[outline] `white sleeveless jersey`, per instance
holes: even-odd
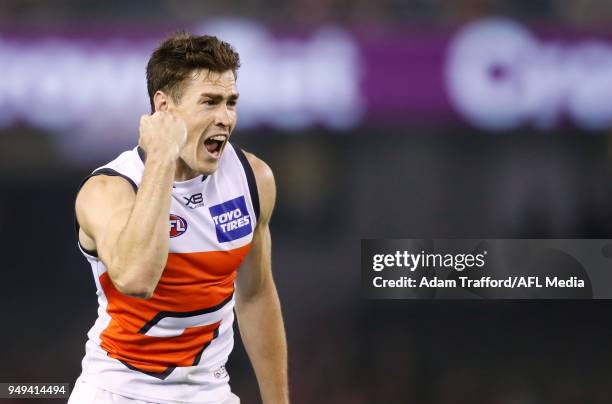
[[[230,397],[229,377],[224,366],[233,347],[234,285],[237,269],[249,250],[259,211],[259,203],[254,174],[243,152],[227,142],[216,172],[211,175],[174,183],[169,218],[169,254],[166,266],[152,297],[147,300],[126,296],[117,291],[110,279],[105,266],[94,251],[81,250],[91,265],[97,289],[99,307],[97,320],[89,332],[81,379],[100,388],[125,396],[156,403],[218,403]],[[95,175],[121,176],[130,182],[136,191],[142,180],[145,155],[140,147],[123,153],[113,161],[97,169],[82,182]]]

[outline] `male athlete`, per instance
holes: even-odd
[[[235,308],[243,341],[254,368],[264,404],[288,404],[286,343],[279,301],[271,271],[271,243],[268,225],[275,202],[275,184],[271,170],[264,162],[232,145],[229,139],[236,125],[237,111],[236,72],[239,66],[239,56],[230,45],[214,37],[177,34],[164,41],[153,53],[147,65],[147,82],[152,114],[141,117],[138,147],[123,153],[113,161],[94,171],[83,183],[76,200],[76,212],[79,247],[92,267],[99,302],[98,319],[89,332],[82,372],[71,395],[69,404],[114,403],[189,403],[232,404],[241,402],[230,390],[225,364],[233,347],[233,324]]]

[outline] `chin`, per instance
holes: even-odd
[[[219,164],[218,161],[214,161],[216,162],[199,162],[198,166],[197,167],[197,171],[205,175],[210,175],[214,173],[218,168]]]
[[[193,170],[205,175],[210,175],[214,173],[218,169],[221,157],[221,155],[217,156],[213,156],[204,150],[199,150],[199,153],[195,157],[194,163],[191,167]]]

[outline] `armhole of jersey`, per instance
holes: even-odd
[[[125,175],[120,173],[113,169],[109,168],[102,168],[97,170],[96,170],[82,180],[77,189],[76,195],[79,195],[78,194],[86,182],[91,178],[100,175],[114,176],[118,176],[123,178],[128,181],[133,188],[136,193],[137,191],[137,185],[132,179]],[[84,253],[93,257],[98,258],[97,250],[89,250],[83,247],[80,242],[79,237],[79,232],[80,228],[75,209],[74,215],[74,219],[75,231],[77,243],[79,247]],[[76,196],[75,197],[75,203],[76,201]]]
[[[234,148],[239,159],[243,167],[246,176],[251,198],[252,203],[255,214],[257,220],[259,220],[260,212],[260,205],[258,191],[255,176],[252,168],[247,158],[242,149],[236,146]]]

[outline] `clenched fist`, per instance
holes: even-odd
[[[139,128],[139,145],[151,156],[161,157],[170,161],[176,161],[179,157],[181,151],[187,139],[187,131],[185,123],[183,119],[169,112],[162,111],[158,111],[151,115],[142,115]]]

